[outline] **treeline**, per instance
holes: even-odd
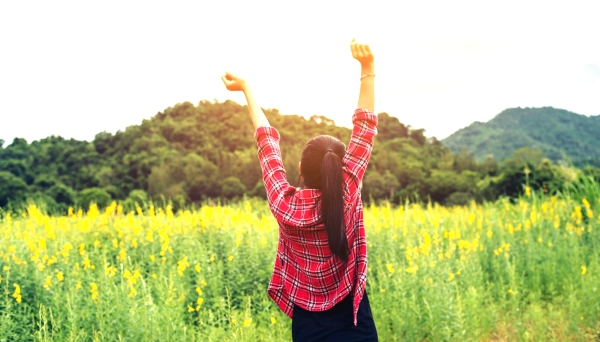
[[[82,141],[53,136],[30,143],[18,138],[6,146],[0,139],[0,207],[16,206],[31,200],[44,202],[51,209],[64,211],[70,206],[86,207],[93,202],[103,206],[117,199],[130,209],[138,202],[153,200],[170,200],[176,206],[212,199],[230,200],[243,195],[265,197],[251,123],[246,107],[231,101],[217,102],[202,101],[196,106],[188,102],[167,109],[148,120],[113,134],[104,132],[97,134],[92,142]],[[386,113],[379,113],[379,130],[370,164],[363,182],[363,200],[418,201],[432,201],[449,205],[496,199],[500,196],[514,197],[523,191],[524,184],[549,193],[559,191],[582,177],[600,178],[600,169],[589,166],[583,169],[553,163],[539,150],[525,148],[515,151],[512,156],[500,162],[490,157],[479,163],[465,150],[455,155],[437,139],[426,137],[423,129],[413,129]],[[282,154],[290,183],[296,184],[299,175],[298,164],[303,146],[311,138],[320,134],[332,135],[347,143],[351,133],[350,129],[336,126],[332,120],[322,116],[314,116],[308,119],[295,115],[282,115],[275,109],[265,110],[270,123],[280,131]]]

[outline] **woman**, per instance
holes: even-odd
[[[353,40],[351,44],[352,56],[361,63],[360,88],[358,106],[352,119],[354,125],[350,142],[347,150],[342,142],[332,136],[318,136],[308,141],[303,151],[299,167],[304,187],[296,189],[287,182],[280,151],[278,130],[270,126],[263,112],[256,103],[248,86],[244,80],[229,73],[221,78],[229,91],[244,91],[255,130],[254,136],[258,145],[258,154],[270,208],[279,225],[278,249],[273,273],[267,293],[292,320],[292,336],[294,341],[377,341],[377,334],[365,289],[367,266],[367,255],[360,188],[373,146],[373,139],[376,134],[377,117],[374,113],[374,57],[368,45],[360,44]]]

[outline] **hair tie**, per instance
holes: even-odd
[[[333,152],[332,149],[328,149],[327,152]]]

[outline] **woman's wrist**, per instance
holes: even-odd
[[[374,63],[371,63],[367,64],[361,64],[361,75],[364,74],[373,74],[375,70],[374,65]]]

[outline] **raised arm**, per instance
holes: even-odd
[[[375,75],[374,60],[374,56],[369,46],[370,45],[358,43],[353,39],[350,45],[353,58],[360,62],[361,66],[361,77],[360,79],[361,83],[357,108],[365,109],[374,113],[374,81]]]
[[[291,210],[284,195],[292,188],[287,181],[279,144],[280,138],[278,131],[270,125],[262,110],[256,102],[249,88],[244,80],[227,72],[222,78],[227,89],[231,91],[243,91],[246,97],[250,114],[255,130],[254,137],[257,142],[259,160],[262,171],[262,177],[266,189],[268,202],[272,212],[279,221],[290,217],[285,215]]]
[[[257,103],[250,89],[245,80],[230,73],[226,72],[222,79],[227,89],[231,91],[242,91],[246,98],[250,114],[255,130],[259,127],[271,127],[264,113]]]
[[[362,179],[368,164],[373,146],[373,139],[377,132],[377,116],[373,113],[374,109],[374,57],[368,45],[357,43],[354,39],[351,43],[352,56],[361,63],[361,67],[360,90],[358,102],[358,107],[355,112],[352,119],[354,127],[349,145],[343,160],[344,170],[344,176],[350,193],[353,194],[360,190]]]

